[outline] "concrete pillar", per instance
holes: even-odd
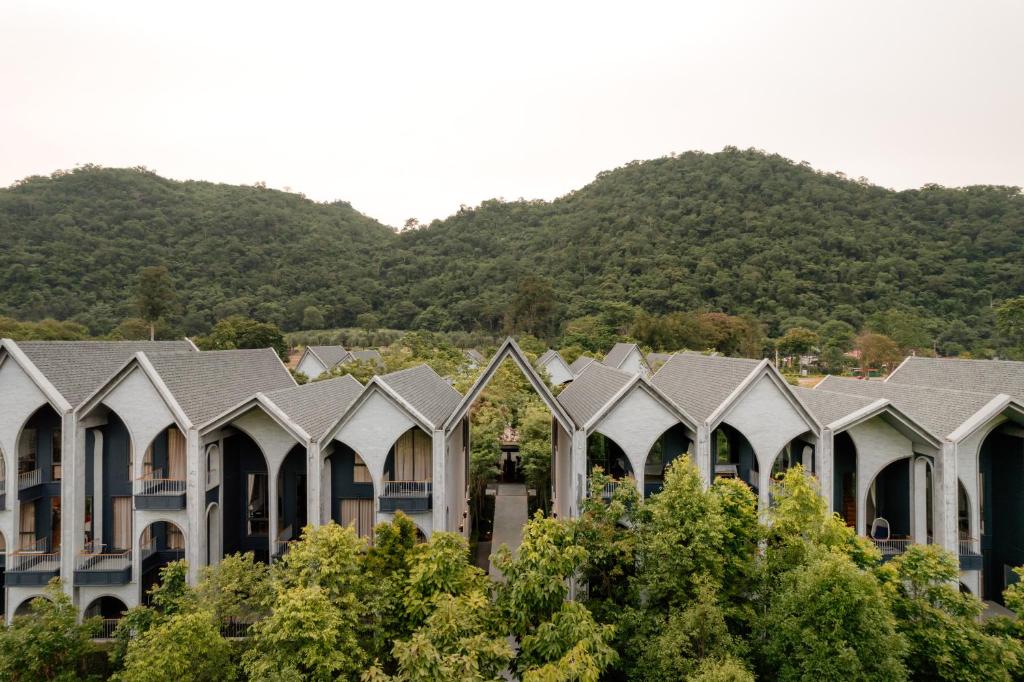
[[[771,487],[771,465],[767,466],[758,459],[759,464],[758,479],[758,506],[760,514],[763,516],[770,507],[771,501],[770,493]],[[757,457],[756,451],[754,456]]]
[[[923,457],[915,457],[912,462],[912,468],[910,478],[910,490],[912,533],[912,541],[918,544],[927,544],[927,518],[928,514],[927,503],[927,474],[928,460]]]
[[[74,599],[73,576],[77,554],[83,548],[84,540],[85,439],[85,430],[78,428],[74,413],[68,412],[61,416],[61,529],[60,533],[61,549],[60,572],[64,591]],[[16,488],[12,494],[17,495]]]
[[[820,485],[820,493],[826,501],[830,513],[835,509],[834,502],[834,434],[831,429],[824,428],[816,448],[817,472]]]
[[[710,487],[713,481],[714,474],[714,470],[711,459],[711,430],[709,424],[703,423],[698,425],[697,434],[697,440],[695,453],[696,463],[701,480],[706,487]]]
[[[574,430],[572,435],[571,464],[570,468],[571,480],[567,489],[570,493],[569,502],[569,518],[577,518],[580,514],[583,500],[587,493],[587,480],[588,476],[587,465],[587,439],[585,431],[579,430]]]
[[[458,529],[448,528],[448,508],[449,504],[447,478],[447,444],[444,430],[433,430],[432,435],[432,486],[433,494],[432,531],[454,531]]]
[[[276,469],[272,469],[268,468],[268,495],[269,499],[268,530],[269,556],[272,562],[276,551],[276,545],[279,534],[278,483],[278,478],[281,466]]]
[[[98,543],[102,542],[104,528],[103,523],[103,502],[104,498],[103,477],[103,433],[99,430],[95,430],[93,434],[94,438],[93,449],[93,480],[94,484],[93,489],[92,532],[94,541]],[[84,453],[82,458],[84,462],[88,453]],[[83,427],[79,427],[83,432],[87,431]]]
[[[307,482],[307,518],[310,525],[316,527],[321,525],[321,502],[322,484],[325,468],[323,464],[319,443],[314,441],[307,444],[306,470]]]
[[[957,536],[957,500],[958,488],[957,445],[950,442],[943,442],[934,468],[933,499],[937,512],[934,519],[935,542],[953,553],[958,553]]]
[[[196,584],[202,566],[206,559],[205,506],[206,474],[205,458],[200,443],[200,437],[197,428],[189,428],[185,434],[186,440],[186,508],[187,527],[183,529],[186,534],[186,559],[188,563],[188,579],[191,584]],[[141,461],[136,464],[141,472]],[[137,534],[141,529],[134,530]],[[141,460],[141,454],[137,458]]]

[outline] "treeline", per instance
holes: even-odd
[[[668,467],[663,491],[644,501],[633,485],[619,485],[605,502],[601,492],[610,479],[596,471],[580,519],[558,520],[536,515],[526,524],[517,554],[500,547],[492,559],[504,578],[493,583],[472,561],[464,538],[441,531],[419,544],[414,524],[403,515],[376,527],[371,546],[349,526],[307,527],[279,561],[267,568],[248,555],[234,555],[204,570],[197,585],[186,584],[184,562],[169,563],[145,605],[132,608],[121,618],[105,658],[89,640],[100,624],[94,619],[77,624],[74,606],[57,584],[0,633],[0,675],[11,681],[110,678],[121,682],[195,680],[339,680],[433,682],[515,679],[531,682],[684,680],[688,682],[745,682],[755,680],[1011,681],[1024,675],[1024,628],[1019,620],[997,617],[981,622],[982,602],[957,590],[958,558],[934,546],[914,546],[885,564],[873,544],[828,511],[813,479],[796,466],[774,483],[772,508],[759,520],[755,495],[740,481],[721,479],[705,490],[694,465],[685,456]],[[1010,586],[1004,596],[1010,609],[1024,608],[1024,586]]]
[[[480,332],[494,336],[510,332],[556,338],[571,321],[592,316],[617,303],[654,316],[690,311],[717,312],[760,322],[767,337],[781,337],[790,318],[802,318],[817,325],[841,319],[859,330],[866,319],[893,309],[920,319],[926,347],[981,354],[1004,351],[1007,341],[995,327],[994,308],[1024,292],[1024,199],[1018,189],[1004,187],[926,188],[897,192],[814,170],[776,155],[728,148],[718,154],[690,153],[626,165],[555,201],[488,201],[447,218],[398,233],[358,213],[346,203],[318,204],[298,195],[269,189],[166,180],[147,170],[88,167],[23,181],[0,192],[0,313],[21,320],[61,319],[84,324],[92,335],[105,335],[136,312],[126,292],[141,266],[165,265],[170,272],[181,303],[165,320],[176,333],[203,334],[219,319],[238,314],[293,330],[355,327]]]

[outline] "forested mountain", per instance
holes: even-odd
[[[635,163],[599,175],[591,184],[553,201],[489,201],[423,227],[398,234],[342,203],[318,204],[296,195],[259,188],[164,180],[147,171],[86,168],[48,178],[30,178],[0,194],[0,313],[26,319],[79,317],[99,333],[129,313],[129,285],[139,266],[166,263],[178,285],[186,331],[199,331],[227,313],[244,313],[296,329],[310,305],[320,309],[326,326],[348,325],[371,308],[387,326],[500,330],[519,283],[527,277],[547,278],[552,286],[559,320],[595,313],[607,302],[627,303],[655,314],[681,310],[718,310],[757,317],[774,335],[788,318],[843,319],[857,327],[870,314],[899,307],[929,319],[936,333],[986,337],[991,331],[991,304],[1024,293],[1024,196],[1014,187],[950,189],[932,186],[901,193],[832,175],[763,152],[728,149],[716,154],[692,153]]]

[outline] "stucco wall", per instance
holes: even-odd
[[[297,371],[301,372],[311,379],[315,379],[327,369],[324,365],[311,354],[306,351],[296,367]]]
[[[913,456],[913,443],[878,416],[852,427],[847,432],[855,445],[857,456],[857,532],[862,535],[866,533],[869,521],[865,516],[868,491],[876,476],[887,466],[895,461]]]
[[[567,365],[557,359],[555,359],[542,368],[547,374],[552,384],[559,385],[567,382],[573,380],[573,374]]]

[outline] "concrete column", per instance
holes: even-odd
[[[433,430],[432,435],[432,489],[433,493],[432,526],[433,532],[442,531],[453,531],[458,529],[448,528],[448,512],[449,502],[448,498],[447,463],[447,444],[444,430]]]
[[[770,507],[771,501],[770,497],[771,481],[771,466],[765,466],[758,458],[759,463],[758,480],[758,506],[760,514],[764,515]],[[755,458],[757,456],[755,451]]]
[[[958,488],[957,445],[950,442],[943,442],[939,455],[936,459],[933,496],[936,514],[934,519],[935,543],[954,553],[958,553],[957,534],[957,500]]]
[[[321,494],[325,468],[322,461],[319,443],[314,441],[307,444],[306,468],[307,472],[307,518],[310,525],[317,527],[321,525]]]
[[[188,563],[188,576],[190,584],[197,584],[201,566],[205,563],[206,554],[205,511],[206,468],[198,430],[190,427],[185,434],[186,440],[186,510],[187,526],[184,530],[186,534],[186,559]],[[141,472],[141,462],[137,462],[139,470]],[[142,529],[135,529],[136,533]]]
[[[276,549],[276,542],[279,534],[278,509],[278,476],[280,472],[280,467],[275,470],[268,469],[268,494],[269,498],[268,531],[269,555],[272,562]]]
[[[927,503],[927,470],[928,464],[927,459],[920,457],[915,457],[912,462],[912,469],[910,479],[910,490],[912,530],[912,541],[919,544],[927,544],[927,518],[928,514]]]
[[[817,472],[820,485],[820,493],[826,501],[830,513],[834,510],[834,434],[831,429],[824,428],[817,445],[815,455],[817,459]]]
[[[706,487],[710,487],[713,481],[714,473],[711,458],[711,429],[707,423],[698,424],[697,435],[697,439],[695,453],[696,463],[701,480]]]
[[[575,429],[572,435],[571,462],[570,470],[571,474],[571,480],[566,488],[570,494],[569,501],[569,518],[577,518],[580,514],[583,500],[587,493],[587,479],[588,475],[586,451],[587,439],[585,431]]]
[[[60,533],[61,543],[61,576],[64,591],[74,599],[74,591],[73,578],[76,558],[84,543],[84,507],[85,471],[84,461],[85,455],[85,430],[78,428],[77,421],[71,411],[62,415],[61,424],[61,529]],[[17,496],[17,489],[12,493]]]
[[[93,500],[92,523],[93,538],[95,542],[102,542],[103,534],[103,502],[104,498],[103,479],[103,433],[96,429],[93,434],[94,438],[94,445],[93,454],[94,458],[93,467]],[[83,456],[83,462],[86,461],[87,452]],[[80,427],[84,433],[85,429]]]

